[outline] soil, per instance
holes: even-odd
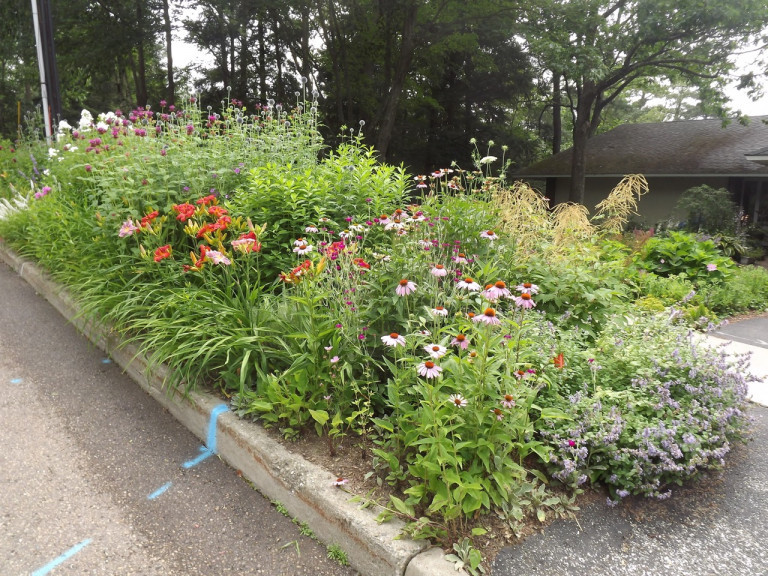
[[[267,432],[288,450],[301,455],[309,461],[348,481],[343,488],[352,496],[359,495],[374,499],[381,504],[387,504],[392,493],[405,499],[404,495],[383,482],[377,483],[372,462],[372,443],[363,441],[360,437],[347,437],[335,446],[335,455],[330,455],[327,439],[319,437],[311,431],[305,431],[295,440],[287,440],[273,427]],[[486,574],[490,574],[491,561],[502,547],[521,541],[531,535],[543,530],[557,518],[550,512],[543,523],[534,517],[528,517],[516,535],[503,519],[495,514],[485,514],[472,520],[459,532],[450,536],[448,541],[437,543],[447,553],[453,552],[451,546],[465,537],[471,537],[474,546],[481,551],[485,559]],[[577,497],[576,504],[580,509],[597,500],[605,500],[608,494],[603,490],[588,489]],[[481,536],[471,536],[472,529],[481,527],[488,532]]]

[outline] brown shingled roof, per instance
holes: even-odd
[[[639,173],[649,176],[722,175],[740,176],[768,175],[768,167],[747,159],[745,155],[752,155],[768,146],[768,116],[751,117],[747,126],[732,120],[725,128],[721,119],[694,120],[623,125],[590,139],[587,145],[587,176],[621,176],[626,174]],[[571,176],[571,148],[519,171],[514,175],[532,178]]]

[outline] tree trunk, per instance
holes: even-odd
[[[170,17],[169,0],[163,0],[163,10],[164,28],[166,44],[167,68],[167,80],[168,82],[166,99],[169,105],[175,104],[175,83],[173,66],[172,45],[172,26]]]
[[[569,201],[584,204],[586,169],[586,150],[588,139],[592,133],[591,118],[592,109],[597,98],[597,94],[594,84],[587,82],[578,101],[573,133],[571,184],[569,195]]]
[[[377,152],[381,158],[385,158],[389,147],[396,118],[399,102],[412,61],[415,42],[415,27],[418,11],[418,4],[410,1],[404,19],[400,52],[389,92],[380,116],[379,129],[376,146]]]
[[[267,82],[267,54],[266,49],[265,34],[264,15],[260,14],[258,22],[258,67],[259,89],[259,99],[262,104],[266,103],[268,91]]]
[[[561,151],[562,141],[562,122],[561,113],[562,109],[561,78],[559,74],[555,72],[553,75],[553,132],[552,151],[554,155]]]
[[[143,11],[142,0],[137,0],[136,4],[138,29],[141,31],[137,41],[137,51],[138,63],[136,93],[138,106],[146,106],[148,98],[146,83],[146,63],[144,45],[144,36],[143,29],[146,24]]]

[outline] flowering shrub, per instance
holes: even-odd
[[[737,366],[730,366],[723,351],[704,350],[698,345],[695,334],[670,322],[668,315],[633,318],[630,324],[612,322],[606,326],[591,357],[574,370],[573,376],[543,393],[541,404],[556,406],[574,416],[573,420],[551,420],[537,432],[554,448],[548,463],[554,477],[567,484],[579,485],[586,481],[603,483],[609,487],[613,504],[630,493],[665,498],[671,494],[668,486],[696,473],[701,467],[722,466],[733,440],[742,436],[747,419],[745,412],[748,375],[743,357]]]

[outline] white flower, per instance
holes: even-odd
[[[309,253],[314,250],[314,246],[307,244],[302,243],[294,247],[293,251],[299,255],[304,255]]]
[[[435,359],[439,359],[446,354],[447,350],[444,346],[437,344],[429,344],[423,348],[431,358]]]
[[[479,164],[482,165],[489,164],[497,160],[497,157],[493,156],[485,156],[479,160]]]
[[[406,342],[404,337],[402,335],[393,332],[393,333],[381,337],[382,342],[388,346],[394,347],[401,346],[405,346]]]
[[[468,403],[466,399],[460,394],[452,394],[449,398],[449,402],[453,403],[455,407],[461,408],[466,407]]]
[[[89,111],[84,109],[81,113],[81,117],[79,121],[79,130],[84,131],[90,129],[93,123],[93,117]]]
[[[48,151],[49,158],[54,158],[58,156],[59,154],[59,150],[55,148],[49,148]]]

